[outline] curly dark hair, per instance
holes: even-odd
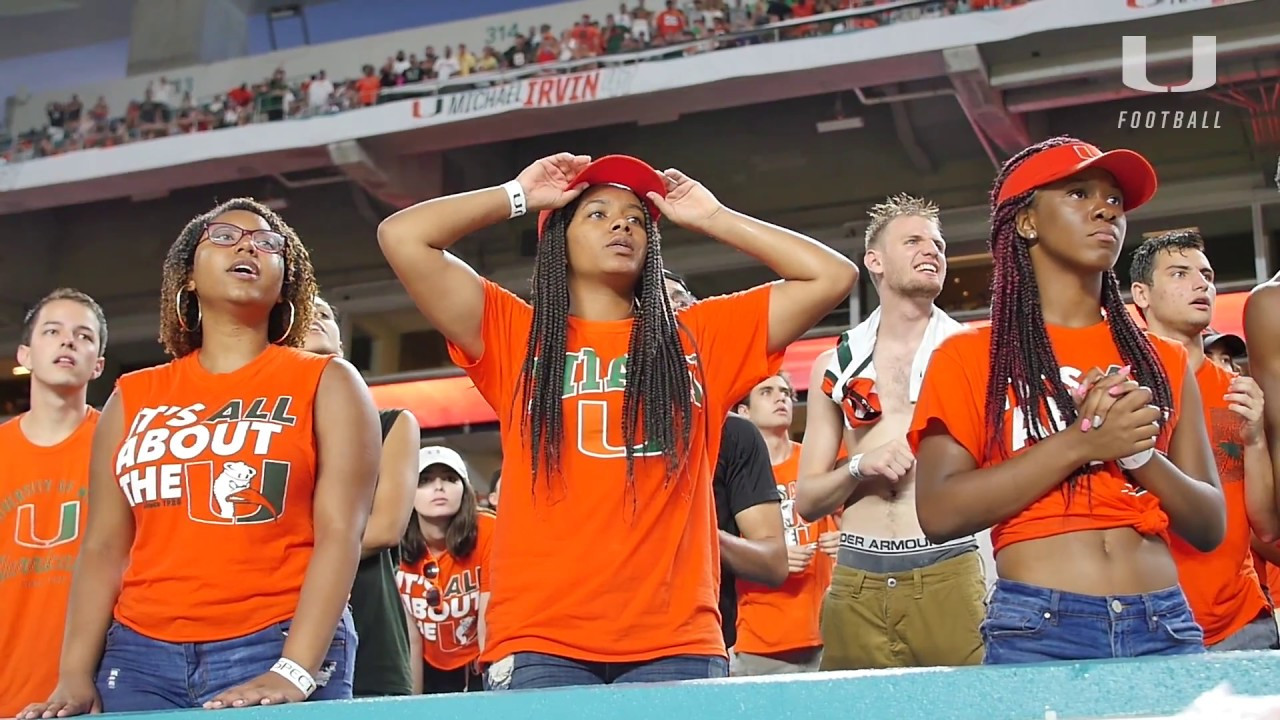
[[[1155,258],[1162,252],[1194,250],[1204,252],[1205,246],[1203,238],[1198,232],[1188,229],[1170,231],[1148,238],[1136,248],[1131,257],[1129,274],[1131,282],[1150,286],[1154,284]]]
[[[202,327],[199,321],[198,300],[194,292],[182,292],[182,307],[178,307],[178,294],[186,285],[192,271],[196,247],[208,224],[220,215],[230,211],[246,211],[260,216],[272,230],[282,235],[287,240],[284,252],[284,276],[281,294],[282,302],[272,309],[268,325],[268,338],[271,343],[289,347],[302,347],[312,319],[314,299],[319,292],[309,254],[293,229],[275,212],[251,198],[236,198],[224,202],[191,220],[170,247],[165,260],[161,295],[159,340],[169,355],[179,359],[200,348],[202,343]],[[293,318],[290,326],[290,303],[293,308]]]
[[[1045,420],[1051,418],[1050,396],[1065,427],[1076,421],[1076,407],[1061,376],[1043,316],[1038,283],[1030,258],[1029,242],[1018,234],[1015,224],[1018,213],[1032,205],[1035,189],[998,202],[1001,187],[1010,174],[1031,156],[1054,147],[1082,141],[1063,135],[1027,148],[1007,161],[997,176],[990,194],[991,218],[990,248],[993,258],[990,365],[984,414],[990,427],[986,447],[989,454],[1008,447],[1004,431],[1007,390],[1012,387],[1015,406],[1027,420],[1028,444],[1042,440],[1056,430]],[[1133,368],[1133,378],[1151,390],[1154,404],[1167,413],[1174,407],[1167,374],[1146,334],[1140,330],[1125,306],[1114,269],[1103,272],[1101,302],[1114,341],[1124,361]],[[1089,473],[1088,467],[1079,467],[1067,478],[1070,488]]]
[[[668,480],[682,471],[688,459],[688,441],[692,428],[692,384],[679,324],[666,297],[660,233],[650,210],[642,204],[647,246],[636,291],[636,308],[628,348],[621,431],[625,439],[628,487],[634,490],[635,444],[661,451],[666,462]],[[564,436],[563,399],[569,307],[567,229],[579,203],[575,201],[551,214],[538,246],[532,283],[533,322],[520,375],[519,398],[524,398],[535,482],[542,469],[553,475],[561,471],[561,444]]]

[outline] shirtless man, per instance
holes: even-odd
[[[978,664],[983,657],[979,629],[986,590],[978,538],[969,535],[939,546],[928,542],[917,520],[914,495],[914,458],[905,437],[932,349],[962,327],[933,304],[942,289],[946,274],[945,246],[935,204],[901,194],[871,209],[864,261],[882,304],[866,321],[841,336],[836,347],[818,356],[811,372],[807,424],[803,444],[795,510],[809,522],[844,508],[835,576],[822,609],[823,670]],[[835,465],[842,441],[852,455],[848,464]],[[985,555],[991,569],[989,538]]]

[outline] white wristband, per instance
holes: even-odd
[[[302,666],[287,658],[281,657],[271,669],[271,671],[283,677],[303,693],[304,699],[308,698],[315,692],[317,685],[311,674]]]
[[[510,218],[515,218],[524,215],[527,211],[527,207],[524,189],[518,180],[511,180],[501,186],[508,196],[510,205]]]
[[[1148,448],[1148,449],[1132,455],[1120,458],[1116,460],[1117,464],[1122,468],[1128,470],[1133,470],[1141,467],[1151,460],[1154,456],[1154,448]]]
[[[856,480],[862,480],[863,476],[860,470],[860,463],[863,457],[863,454],[857,454],[851,458],[848,464],[848,473]]]

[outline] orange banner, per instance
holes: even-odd
[[[470,379],[465,376],[450,377],[371,386],[375,402],[380,409],[403,408],[413,412],[423,429],[437,430],[495,423],[496,416],[485,400],[479,395]],[[818,355],[833,345],[836,336],[802,339],[787,348],[783,367],[790,375],[797,392],[806,392],[811,366]],[[1215,306],[1213,329],[1218,332],[1234,333],[1243,337],[1243,309],[1248,292],[1237,292],[1219,296]],[[967,322],[978,326],[986,320]],[[1130,305],[1131,313],[1137,318],[1136,310]]]

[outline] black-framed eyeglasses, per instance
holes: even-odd
[[[261,229],[249,230],[230,223],[209,223],[206,228],[206,234],[209,241],[220,247],[232,247],[238,244],[245,235],[250,235],[251,241],[256,249],[262,252],[272,254],[279,254],[285,249],[287,241],[283,235],[274,231]]]

